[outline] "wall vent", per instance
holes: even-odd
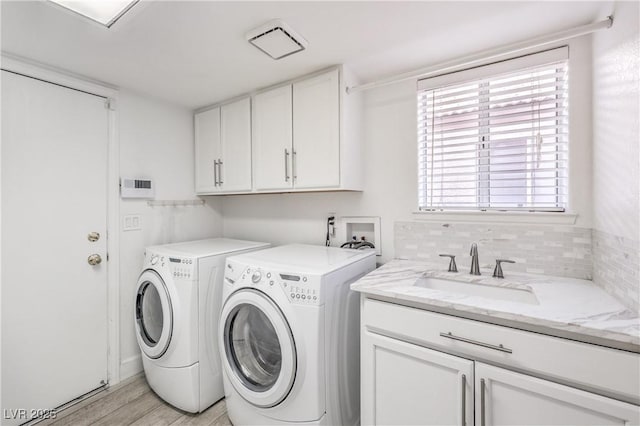
[[[269,22],[247,33],[246,37],[249,42],[263,52],[272,58],[278,60],[306,49],[308,45],[307,41],[289,26],[281,20],[277,19]]]

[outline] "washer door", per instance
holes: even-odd
[[[170,343],[173,327],[173,315],[171,302],[168,290],[162,278],[154,270],[146,270],[141,275],[138,282],[135,309],[135,313],[137,337],[141,350],[150,358],[158,358],[165,353]]]
[[[232,294],[227,300],[222,311],[219,336],[221,340],[220,347],[223,351],[222,361],[230,381],[241,396],[253,405],[260,407],[272,407],[280,403],[289,393],[294,383],[297,362],[295,345],[290,327],[282,312],[268,296],[258,290],[246,289]]]

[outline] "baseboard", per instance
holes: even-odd
[[[122,360],[120,366],[120,381],[126,380],[126,379],[136,375],[143,371],[141,356],[140,354],[133,356]]]

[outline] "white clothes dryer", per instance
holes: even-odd
[[[155,393],[173,406],[189,412],[201,412],[223,397],[222,375],[219,355],[217,333],[222,297],[222,283],[226,257],[230,254],[244,253],[269,247],[267,243],[245,241],[222,238],[216,238],[189,242],[149,247],[145,250],[144,268],[137,283],[135,307],[135,324],[137,340],[142,353],[143,366],[148,383]]]
[[[218,336],[223,368],[224,385],[228,416],[235,425],[307,424],[312,425],[354,425],[359,423],[359,296],[350,290],[350,284],[375,268],[375,251],[293,244],[227,258],[223,291],[224,303],[220,319]]]

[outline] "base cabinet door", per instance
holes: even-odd
[[[473,362],[463,358],[456,357],[398,340],[364,331],[362,338],[362,346],[361,383],[362,425],[473,425]]]
[[[638,425],[640,421],[640,407],[545,380],[476,362],[475,373],[476,426],[503,425],[599,425]]]

